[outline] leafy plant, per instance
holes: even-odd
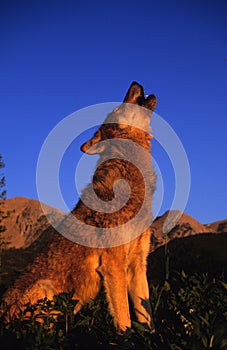
[[[156,327],[156,334],[151,334],[141,325],[134,321],[132,325],[132,329],[127,331],[124,337],[116,335],[112,320],[107,310],[107,304],[102,291],[98,299],[83,307],[77,315],[72,314],[77,301],[72,299],[73,292],[59,294],[51,301],[45,298],[33,306],[28,305],[24,313],[10,323],[1,322],[0,340],[2,344],[10,343],[11,349],[32,349],[36,350],[59,349],[142,349],[160,350],[171,349],[193,350],[208,349],[223,350],[227,349],[227,284],[222,276],[215,278],[207,274],[199,274],[187,275],[182,270],[181,274],[176,272],[172,280],[167,283],[150,286],[151,300]]]

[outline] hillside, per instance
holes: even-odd
[[[6,231],[2,233],[3,241],[8,243],[3,247],[7,249],[12,248],[26,248],[30,246],[33,242],[37,240],[40,235],[50,226],[48,219],[49,217],[52,220],[60,220],[62,213],[58,210],[47,205],[43,204],[47,213],[47,218],[44,214],[39,201],[22,197],[17,197],[15,198],[11,198],[0,202],[0,207],[2,211],[4,211],[6,218],[0,223],[6,227]],[[9,214],[7,217],[7,213]]]
[[[207,228],[215,231],[215,232],[222,233],[227,232],[227,220],[221,220],[213,223],[207,224],[204,226],[207,227]]]
[[[226,279],[227,275],[227,260],[226,256],[227,246],[227,233],[214,234],[208,233],[190,236],[183,238],[176,239],[168,243],[167,249],[169,250],[165,251],[165,247],[160,247],[150,254],[148,262],[148,275],[150,280],[155,283],[159,283],[165,280],[166,269],[168,270],[169,278],[172,279],[174,273],[183,271],[188,274],[199,273],[208,273],[212,276],[218,276],[223,275]]]
[[[155,219],[151,227],[152,234],[151,243],[151,251],[153,251],[167,242],[171,241],[177,238],[182,238],[199,234],[210,233],[219,233],[219,231],[214,229],[219,226],[217,224],[214,228],[212,225],[204,225],[189,215],[176,210],[172,211],[168,211],[163,215]]]

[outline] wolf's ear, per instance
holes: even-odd
[[[132,82],[132,83],[125,97],[123,102],[126,103],[128,103],[141,104],[144,99],[144,90],[142,86],[136,82]]]
[[[82,152],[89,154],[96,154],[101,153],[103,152],[105,148],[104,144],[100,144],[101,139],[102,141],[101,134],[100,130],[98,130],[92,138],[83,144],[80,148]]]
[[[152,110],[150,111],[154,111],[154,110],[156,107],[157,103],[157,99],[155,95],[153,94],[150,95],[143,101],[142,106],[146,108]]]

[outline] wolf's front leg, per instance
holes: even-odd
[[[106,292],[107,300],[109,304],[109,309],[111,314],[113,318],[114,324],[119,334],[123,334],[127,329],[131,327],[131,322],[130,318],[128,297],[127,286],[127,282],[126,269],[117,261],[115,257],[106,256],[106,257],[102,259],[102,264],[98,270],[103,277],[104,285]]]
[[[135,263],[130,265],[128,272],[128,288],[131,300],[133,304],[134,310],[136,316],[138,321],[151,330],[153,333],[155,330],[149,298],[149,291],[146,274],[146,264],[140,264],[135,262]]]

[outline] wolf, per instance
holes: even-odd
[[[73,312],[77,313],[83,305],[96,297],[103,285],[115,328],[119,334],[123,334],[131,325],[129,302],[130,298],[137,320],[150,330],[154,331],[154,326],[149,298],[149,289],[146,275],[147,259],[150,247],[150,220],[152,215],[151,208],[152,199],[155,188],[156,177],[152,167],[151,146],[151,134],[150,119],[157,102],[155,95],[151,94],[145,97],[143,88],[138,82],[133,82],[127,92],[122,104],[113,110],[95,133],[93,137],[81,146],[81,151],[91,155],[98,154],[99,160],[92,180],[83,191],[78,203],[71,212],[61,223],[57,232],[53,229],[49,242],[24,272],[7,291],[3,299],[5,307],[11,317],[15,317],[27,302],[32,304],[45,297],[51,300],[57,293],[74,291],[73,299],[79,300]],[[94,208],[93,202],[96,195],[98,202],[98,207]],[[83,240],[83,244],[78,243],[80,236]]]

